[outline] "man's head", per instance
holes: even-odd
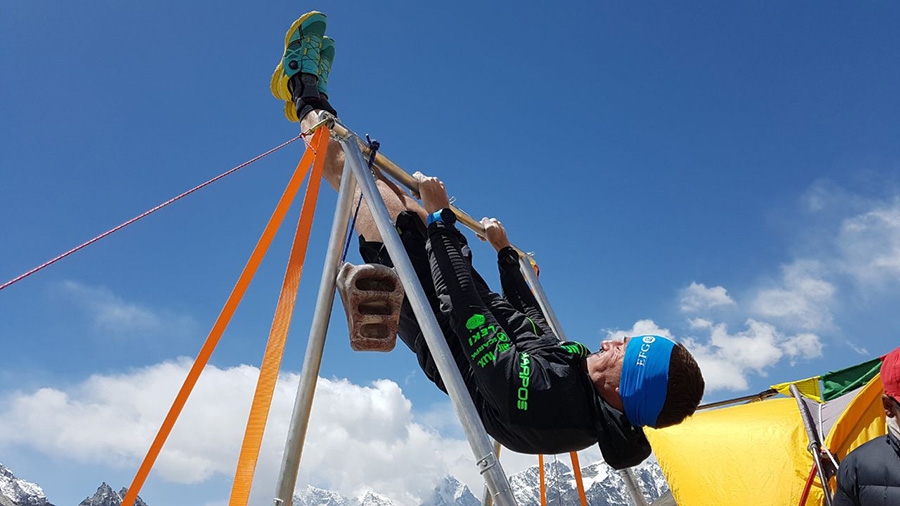
[[[589,363],[589,372],[598,393],[614,407],[624,411],[630,422],[635,425],[660,428],[678,424],[695,411],[703,395],[704,383],[701,372],[696,362],[684,346],[659,336],[639,336],[619,341],[604,341],[601,346],[602,353]]]
[[[896,420],[900,417],[900,347],[885,355],[881,368],[881,379],[884,391],[884,395],[882,399],[886,417]]]

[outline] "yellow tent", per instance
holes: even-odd
[[[813,468],[813,461],[808,449],[809,442],[796,399],[779,397],[758,402],[699,412],[678,426],[646,431],[678,506],[696,506],[823,505],[824,499],[821,484]],[[824,444],[839,460],[860,444],[885,433],[886,429],[880,400],[882,391],[879,375],[875,375],[863,386],[821,404],[811,401],[813,414]],[[809,483],[808,498],[802,503]]]

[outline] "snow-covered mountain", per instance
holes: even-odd
[[[335,492],[310,486],[308,485],[306,489],[294,495],[293,500],[293,506],[356,506],[356,502],[349,499]]]
[[[633,504],[624,482],[618,474],[603,462],[598,462],[582,468],[582,477],[587,501],[590,506],[616,506]],[[579,504],[580,500],[574,475],[570,468],[560,461],[545,463],[545,486],[548,505],[562,505]],[[534,466],[524,471],[510,476],[510,483],[519,506],[540,506],[540,490],[539,467]],[[658,465],[654,462],[646,462],[633,470],[645,498],[651,503],[670,489]]]
[[[365,494],[360,501],[358,506],[396,506],[394,502],[388,498],[384,496],[374,492],[369,491],[365,493]]]
[[[37,485],[18,478],[4,465],[0,464],[0,506],[54,506],[47,499],[41,487]],[[104,481],[93,496],[85,498],[78,506],[121,506],[123,498],[128,489],[123,488],[117,493]],[[135,506],[148,506],[139,496],[135,502]]]
[[[357,499],[351,499],[343,496],[335,492],[310,486],[308,485],[306,489],[296,494],[293,498],[293,506],[398,506],[391,499],[375,492],[369,491]]]
[[[601,461],[582,468],[582,475],[589,506],[614,506],[631,505],[631,500],[624,483],[617,473]],[[293,499],[293,506],[405,506],[371,490],[358,498],[347,498],[336,492],[308,486],[305,490],[297,493]],[[39,486],[15,477],[9,469],[0,464],[0,506],[53,506],[47,499]],[[554,460],[545,464],[545,483],[547,502],[550,506],[580,504],[574,476],[570,468],[560,461]],[[478,506],[480,502],[468,487],[450,475],[438,482],[432,495],[418,506]],[[525,471],[509,476],[510,483],[519,506],[540,506],[539,466],[533,466]],[[668,492],[669,488],[656,462],[646,462],[633,470],[645,497],[651,502]],[[79,506],[120,506],[126,492],[124,488],[117,493],[108,484],[103,483],[92,496],[81,502]],[[134,506],[148,506],[139,497]]]
[[[87,498],[78,505],[81,506],[121,506],[122,500],[127,492],[127,489],[123,487],[117,494],[108,484],[104,482],[97,490],[93,496]],[[139,496],[134,502],[134,506],[148,506]]]
[[[425,501],[421,506],[480,506],[481,501],[473,495],[469,488],[451,476],[447,476],[437,485],[431,498]]]
[[[41,487],[35,484],[17,478],[10,469],[0,464],[0,506],[54,506],[47,499]]]
[[[582,475],[587,501],[590,506],[623,506],[633,504],[621,476],[602,462],[598,462],[582,468]],[[558,460],[545,464],[545,484],[548,506],[580,504],[574,473],[569,467]],[[310,487],[294,496],[294,506],[400,506],[389,498],[370,492],[358,499],[350,499],[332,491]],[[436,487],[432,496],[418,506],[479,506],[480,502],[468,487],[451,476],[446,476]],[[534,466],[526,470],[508,477],[518,506],[540,506],[540,489],[539,466]],[[651,503],[667,492],[669,488],[657,463],[647,462],[632,470],[645,498]]]

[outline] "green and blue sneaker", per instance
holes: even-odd
[[[276,98],[287,101],[293,100],[288,85],[290,78],[299,73],[315,75],[319,72],[319,62],[326,25],[326,17],[322,12],[312,11],[303,15],[292,23],[286,34],[283,57],[273,73],[270,85],[271,91]]]
[[[317,72],[318,84],[317,82],[318,91],[327,98],[327,86],[328,76],[330,72],[335,55],[335,51],[334,40],[329,37],[325,36],[323,40]]]
[[[334,40],[324,35],[325,27],[325,15],[315,10],[302,16],[291,25],[285,37],[284,53],[271,78],[270,89],[275,97],[285,102],[284,113],[287,119],[294,122],[300,122],[312,110],[324,110],[336,116],[336,112],[327,100],[327,81],[335,54]]]

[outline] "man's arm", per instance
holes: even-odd
[[[486,237],[482,240],[487,240],[498,254],[498,266],[502,290],[504,297],[514,308],[528,317],[534,327],[535,334],[541,335],[551,333],[545,317],[530,287],[521,272],[518,253],[511,245],[503,225],[495,218],[482,218],[481,223],[484,228]]]

